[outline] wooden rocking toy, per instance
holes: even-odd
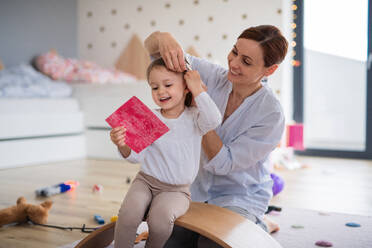
[[[261,228],[255,224],[233,211],[210,204],[196,202],[192,202],[189,209],[186,214],[178,218],[174,224],[196,232],[212,240],[225,248],[251,248],[255,247],[266,248],[282,248],[280,244]],[[90,234],[81,241],[78,244],[75,248],[102,248],[110,245],[114,238],[114,232],[115,222],[113,222],[103,226]]]

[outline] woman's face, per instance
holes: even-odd
[[[261,47],[257,41],[252,40],[248,39],[241,38],[237,40],[237,41],[228,56],[228,66],[229,64],[228,80],[234,83],[238,84],[242,84],[251,85],[258,84],[264,76],[268,76],[267,74],[269,67],[264,66],[263,52]]]

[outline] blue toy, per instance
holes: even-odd
[[[97,223],[101,225],[105,223],[104,219],[99,215],[94,215],[94,219]]]

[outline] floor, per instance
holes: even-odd
[[[77,180],[80,184],[76,190],[67,193],[56,195],[50,198],[54,203],[49,215],[48,224],[69,227],[81,227],[84,223],[89,227],[97,226],[93,218],[94,214],[99,214],[107,221],[117,213],[118,209],[131,180],[140,167],[121,161],[95,160],[80,160],[67,162],[0,170],[0,208],[5,208],[14,204],[19,196],[25,196],[30,203],[37,204],[41,203],[44,199],[36,197],[34,192],[36,189],[56,184],[68,180]],[[335,159],[307,157],[297,157],[302,164],[307,165],[307,169],[281,170],[275,172],[283,177],[285,182],[285,188],[281,193],[273,198],[271,204],[282,207],[300,208],[372,216],[372,161]],[[56,247],[70,243],[87,235],[78,230],[70,231],[28,225],[0,227],[0,248],[11,247],[24,247],[33,248]],[[103,192],[95,193],[91,190],[95,184],[103,186]]]

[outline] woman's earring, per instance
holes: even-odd
[[[266,76],[262,78],[261,81],[262,82],[266,83],[267,81],[268,83],[268,76],[267,78]]]

